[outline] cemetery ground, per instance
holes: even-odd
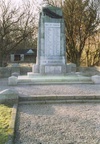
[[[52,85],[26,85],[8,86],[8,79],[6,78],[1,78],[0,81],[0,92],[7,90],[17,91],[18,95],[20,98],[17,114],[15,132],[15,136],[13,144],[59,144],[100,144],[100,84],[72,84],[56,85],[58,84]],[[38,103],[31,100],[35,98],[45,99],[45,101],[38,101]],[[72,101],[68,101],[64,99],[63,100],[61,99],[65,97]],[[47,101],[48,97],[53,99],[53,101]],[[58,98],[59,99],[57,102],[54,100]],[[80,97],[84,99],[81,101]]]

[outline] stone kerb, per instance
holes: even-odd
[[[8,85],[11,86],[16,86],[18,81],[18,78],[16,76],[12,76],[8,78]]]
[[[17,92],[12,90],[7,89],[5,90],[0,92],[0,104],[9,104],[13,105],[12,110],[12,114],[10,124],[9,126],[10,134],[8,137],[8,142],[5,144],[14,144],[13,140],[14,140],[15,126],[17,112],[18,102],[19,97]]]
[[[14,136],[15,132],[16,118],[17,114],[18,104],[14,104],[13,108],[12,109],[12,115],[9,127],[10,132],[11,132],[9,136],[8,135],[8,140],[6,144],[14,144]]]
[[[0,92],[0,103],[3,104],[12,103],[10,104],[18,103],[18,93],[14,91],[7,89],[5,90]]]
[[[100,76],[96,75],[95,75],[91,77],[92,81],[96,84],[100,84]]]

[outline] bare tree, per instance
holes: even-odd
[[[98,17],[98,10],[96,6],[93,1],[91,3],[90,0],[83,0],[65,0],[63,8],[65,22],[66,32],[66,36],[67,44],[66,42],[67,50],[67,56],[69,61],[75,63],[76,63],[77,66],[80,66],[82,53],[84,49],[85,43],[88,37],[89,37],[95,33],[96,29],[99,24],[100,21]]]
[[[86,56],[82,56],[84,59],[86,63],[86,66],[96,66],[94,65],[99,66],[100,64],[100,29],[98,29],[97,33],[96,33],[87,39],[84,51],[85,55]]]
[[[29,4],[28,3],[27,8],[24,4],[23,7],[19,7],[17,8],[13,6],[12,8],[11,0],[10,2],[9,0],[7,4],[4,0],[1,0],[0,3],[0,66],[4,66],[4,64],[8,56],[11,52],[12,51],[18,48],[19,44],[24,41],[31,37],[35,34],[35,20],[33,15]]]
[[[53,6],[61,7],[63,11],[65,23],[66,42],[67,54],[67,58],[69,62],[77,63],[76,64],[77,66],[81,66],[79,65],[83,62],[80,60],[84,59],[82,58],[83,54],[82,54],[85,48],[85,46],[87,39],[93,35],[97,32],[97,28],[100,22],[100,19],[98,11],[99,11],[100,5],[99,0],[79,0],[58,0],[60,1],[54,0],[48,0],[48,3]],[[100,47],[96,48],[95,53],[92,53],[92,54],[95,59],[96,55],[98,55],[99,49],[99,48]],[[84,57],[87,57],[87,61],[89,56],[90,55],[88,55],[90,51],[91,47],[88,46],[89,50],[86,52]],[[97,54],[96,53],[97,51]]]
[[[63,1],[61,0],[57,1],[59,0],[48,0],[48,3],[53,6],[62,7],[63,3]]]

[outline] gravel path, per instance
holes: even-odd
[[[81,95],[85,94],[87,95],[91,94],[89,95],[94,94],[100,94],[100,84],[94,85],[96,84],[69,84],[65,85],[67,84],[63,85],[22,85],[12,86],[8,86],[7,81],[7,79],[0,79],[0,91],[7,89],[10,89],[18,91],[19,95],[22,96],[27,96],[42,95],[71,95],[75,94],[73,95],[79,95],[77,94]]]
[[[68,104],[41,104],[37,105],[29,104],[23,104],[19,105],[17,120],[16,131],[16,135],[14,144],[100,144],[100,104],[98,103],[95,104],[91,103],[84,103],[78,104],[80,103],[70,104],[72,103]],[[96,85],[92,84],[81,84],[49,85],[26,85],[8,86],[7,82],[7,78],[3,79],[0,79],[0,91],[2,91],[6,89],[17,90],[20,96],[31,96],[33,97],[37,95],[85,95],[83,94],[90,95],[94,94],[96,95],[100,95],[100,84]]]
[[[51,104],[47,105],[47,104],[44,105],[22,104],[19,107],[17,120],[16,131],[16,135],[14,144],[100,144],[100,104],[88,104],[84,103],[86,104]]]

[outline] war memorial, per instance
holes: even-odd
[[[76,73],[76,65],[74,64],[69,64],[67,63],[66,48],[65,28],[65,27],[63,15],[61,8],[56,7],[45,4],[42,8],[41,12],[40,13],[38,28],[38,34],[37,49],[37,53],[36,64],[34,64],[32,68],[32,72],[28,72],[26,76],[18,76],[18,83],[22,83],[41,84],[50,84],[54,83],[58,84],[63,83],[92,83],[91,78],[89,77],[83,76],[78,73]]]
[[[36,65],[33,66],[33,72],[35,73],[39,73],[43,75],[46,74],[55,74],[53,75],[60,74],[65,74],[66,72],[66,52],[65,54],[66,49],[65,42],[64,21],[62,11],[60,8],[47,6],[43,8],[41,13],[40,14],[39,24],[38,39],[37,57],[37,60]]]
[[[100,81],[100,75],[89,76],[85,76],[79,72],[76,72],[75,64],[68,64],[66,54],[66,47],[64,21],[62,11],[60,8],[54,7],[49,5],[45,5],[42,9],[40,14],[38,32],[38,38],[37,57],[36,64],[34,64],[32,68],[32,72],[28,72],[26,76],[22,75],[18,76],[19,71],[17,66],[13,68],[14,72],[12,76],[8,78],[8,84],[6,79],[0,79],[0,103],[9,104],[13,104],[11,123],[9,127],[11,132],[9,136],[7,144],[55,144],[92,144],[100,144]]]

